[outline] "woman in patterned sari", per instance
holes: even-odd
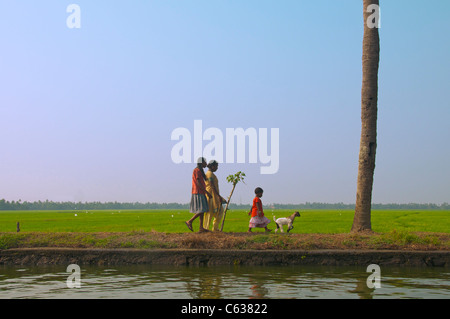
[[[206,190],[212,195],[208,200],[208,204],[209,210],[204,214],[203,225],[204,229],[209,229],[211,221],[214,217],[213,224],[213,231],[219,231],[220,223],[223,217],[224,210],[222,204],[227,202],[220,194],[217,176],[213,173],[217,171],[219,163],[215,160],[211,160],[206,167],[210,168],[206,174]]]

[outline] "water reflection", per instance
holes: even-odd
[[[135,265],[133,266],[103,267],[81,266],[81,288],[67,288],[66,281],[69,275],[66,271],[66,266],[40,267],[0,267],[0,298],[156,298],[173,299],[177,298],[214,299],[238,298],[253,299],[276,298],[282,299],[301,298],[450,298],[450,274],[447,268],[395,268],[383,267],[381,274],[381,288],[369,289],[366,282],[369,274],[363,267],[303,267],[295,266],[273,267],[186,267]]]

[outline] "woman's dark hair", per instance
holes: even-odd
[[[203,157],[199,157],[197,160],[197,166],[201,166],[203,163],[207,163],[206,159]]]
[[[263,189],[259,187],[258,186],[255,190],[255,194],[262,193],[263,193]]]
[[[213,167],[218,165],[219,164],[216,160],[212,160],[208,163],[207,167],[210,169]]]

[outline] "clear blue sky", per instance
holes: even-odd
[[[246,185],[240,184],[232,198],[235,203],[250,203],[257,185],[265,190],[263,203],[339,202],[353,203],[355,199],[360,130],[361,59],[363,30],[362,1],[352,0],[282,0],[201,0],[95,1],[70,0],[38,1],[3,1],[0,5],[1,48],[0,53],[0,197],[10,200],[190,202],[192,164],[174,164],[171,158],[171,149],[177,143],[170,138],[174,129],[184,127],[193,132],[194,120],[202,120],[203,128],[214,127],[225,132],[226,128],[280,128],[279,171],[274,175],[260,175],[260,163],[221,164],[217,172],[223,197],[227,196],[231,188],[224,178],[240,169],[247,174]],[[379,78],[378,144],[373,199],[377,203],[450,203],[450,58],[449,24],[450,4],[448,0],[416,1],[381,1],[381,56]],[[73,2],[81,7],[81,29],[68,29],[66,7]]]

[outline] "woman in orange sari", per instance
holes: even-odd
[[[206,164],[206,160],[202,157],[197,160],[197,167],[193,170],[192,179],[192,191],[190,207],[190,212],[194,214],[194,215],[190,220],[185,222],[186,226],[193,232],[192,223],[193,221],[198,218],[200,223],[199,228],[199,232],[204,232],[209,230],[204,229],[203,224],[204,213],[209,211],[208,204],[206,196],[211,198],[211,195],[206,189],[205,181],[206,177],[203,168],[207,166]]]

